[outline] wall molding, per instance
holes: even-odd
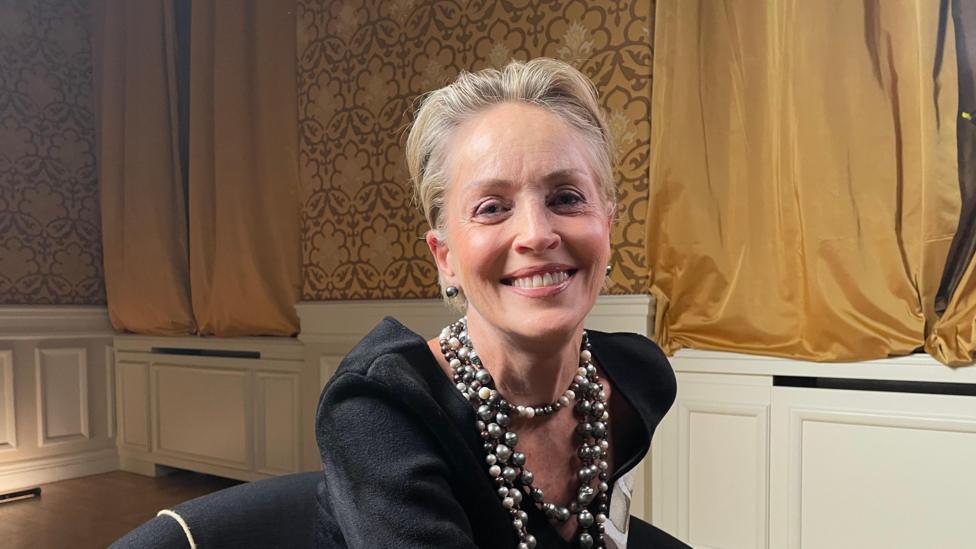
[[[116,334],[110,322],[107,308],[103,306],[19,306],[1,305],[0,310],[0,339],[30,340],[49,339],[111,337]]]
[[[38,447],[67,443],[82,439],[90,439],[90,414],[88,398],[88,379],[87,348],[35,348],[35,379]],[[49,423],[52,417],[66,414],[48,413],[52,404],[56,405],[60,398],[48,399],[48,386],[55,383],[51,381],[53,372],[48,370],[44,360],[49,357],[75,357],[74,367],[78,382],[77,388],[78,394],[77,431],[60,434],[51,434]]]
[[[332,354],[344,355],[350,349],[385,316],[392,316],[419,334],[433,338],[444,326],[458,318],[461,314],[448,307],[441,299],[418,299],[414,300],[362,300],[306,301],[295,306],[301,322],[301,331],[297,339],[306,344],[327,346]],[[653,332],[654,302],[652,295],[605,295],[599,297],[585,324],[590,328],[605,331],[627,331],[647,335]]]
[[[670,360],[676,372],[690,372],[712,374],[727,374],[769,376],[781,375],[881,380],[962,383],[976,383],[976,367],[961,367],[955,368],[943,365],[928,354],[918,354],[867,361],[840,363],[816,362],[770,356],[752,355],[728,352],[681,349]]]
[[[16,412],[14,386],[13,351],[3,349],[0,353],[0,381],[2,381],[2,391],[0,391],[0,407],[3,413],[3,435],[0,439],[0,451],[17,449]]]
[[[119,469],[119,456],[115,447],[107,448],[64,455],[0,464],[0,493],[31,486],[72,478],[115,471]]]

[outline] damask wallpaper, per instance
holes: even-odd
[[[504,65],[512,58],[552,57],[569,61],[596,82],[613,128],[620,161],[618,170],[619,220],[613,235],[613,277],[608,292],[618,294],[645,293],[647,285],[644,227],[647,205],[654,0],[466,0],[450,1],[390,0],[298,0],[300,164],[302,188],[304,296],[308,300],[437,297],[436,271],[423,238],[426,223],[413,203],[403,156],[404,132],[414,100],[420,94],[450,82],[461,71]]]
[[[100,304],[105,302],[102,266],[95,157],[92,63],[87,23],[90,17],[90,7],[85,0],[0,0],[0,304]]]

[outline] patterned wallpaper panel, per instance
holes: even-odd
[[[0,0],[0,304],[101,304],[105,302],[102,267],[95,157],[92,62],[88,30],[90,7],[86,0]]]
[[[436,271],[422,237],[427,226],[413,202],[403,156],[403,135],[416,96],[450,82],[461,71],[504,65],[512,58],[552,57],[569,61],[596,82],[613,127],[620,160],[618,173],[619,221],[613,235],[613,261],[615,268],[609,292],[621,294],[646,292],[647,268],[644,250],[644,224],[647,200],[652,58],[653,0],[470,0],[466,1],[374,0],[298,0],[300,161],[302,184],[304,300],[437,297]]]

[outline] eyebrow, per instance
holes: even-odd
[[[513,182],[507,179],[493,178],[477,179],[464,184],[464,187],[469,189],[474,188],[487,188],[510,187],[514,185]],[[572,177],[585,176],[586,173],[576,168],[566,168],[552,171],[548,173],[541,178],[543,182],[547,183]]]

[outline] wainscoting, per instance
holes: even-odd
[[[115,448],[114,355],[112,344],[113,333],[105,309],[100,307],[16,307],[0,306],[0,492],[73,477],[111,471],[118,468],[118,456]]]
[[[653,454],[653,521],[698,549],[809,549],[938,547],[944,549],[971,547],[976,537],[976,523],[970,517],[976,498],[976,368],[950,369],[925,354],[852,364],[814,363],[737,354],[684,350],[671,359],[678,377],[678,399],[656,436]]]

